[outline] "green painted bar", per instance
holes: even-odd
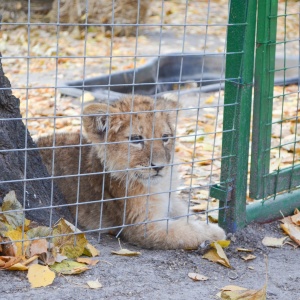
[[[251,101],[253,81],[254,51],[254,46],[256,23],[256,1],[251,0],[247,1],[236,0],[232,0],[230,6],[229,23],[227,36],[226,77],[225,88],[223,133],[222,148],[222,154],[221,183],[224,188],[224,193],[220,192],[220,188],[214,186],[211,194],[214,195],[218,194],[222,196],[220,200],[219,224],[230,232],[235,232],[237,229],[246,225],[246,200],[250,127],[251,107]]]
[[[282,215],[287,216],[293,214],[295,208],[300,208],[300,189],[291,192],[275,196],[277,197],[273,200],[272,198],[264,201],[260,200],[256,201],[256,203],[248,205],[246,210],[247,214],[247,224],[254,222],[266,223],[274,220],[282,218]]]
[[[259,0],[258,5],[257,30],[256,49],[255,74],[254,98],[253,113],[252,148],[250,179],[250,197],[257,199],[261,199],[268,196],[266,190],[268,183],[264,176],[269,173],[270,161],[270,147],[271,143],[273,98],[274,78],[274,72],[269,72],[275,69],[276,36],[277,22],[277,17],[269,18],[277,15],[278,0]]]

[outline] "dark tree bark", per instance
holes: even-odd
[[[12,190],[16,191],[17,198],[25,210],[25,217],[44,225],[50,226],[61,217],[65,217],[69,220],[72,220],[68,209],[64,206],[59,206],[64,204],[63,198],[59,191],[55,187],[52,198],[51,191],[51,179],[43,179],[37,180],[34,178],[44,178],[49,177],[46,168],[43,164],[36,146],[22,121],[19,107],[20,103],[19,99],[12,95],[10,82],[4,75],[0,58],[0,204],[7,193]]]

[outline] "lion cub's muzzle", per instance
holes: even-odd
[[[160,172],[164,167],[163,165],[156,165],[152,163],[151,162],[151,168],[155,171],[156,171],[155,177],[156,176],[161,174],[159,174]]]

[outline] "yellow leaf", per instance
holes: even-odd
[[[55,278],[55,274],[54,272],[50,270],[48,266],[43,266],[38,264],[34,264],[29,267],[27,276],[32,288],[42,287],[47,286],[51,284]]]
[[[68,257],[69,258],[76,258],[83,254],[84,249],[87,243],[87,241],[84,234],[83,233],[75,234],[71,227],[66,223],[64,219],[61,219],[55,226],[53,230],[53,236],[54,236],[53,240],[54,246],[58,248],[60,253],[61,254]]]
[[[214,99],[214,96],[213,95],[211,96],[205,100],[205,104],[209,104],[213,103]]]
[[[94,247],[94,246],[89,243],[88,242],[85,246],[83,253],[83,255],[89,256],[92,257],[98,256],[100,255],[100,251]]]
[[[282,247],[284,243],[287,238],[288,237],[278,238],[270,237],[266,237],[262,240],[262,244],[265,246],[270,247]]]
[[[98,280],[97,278],[95,281],[87,281],[87,285],[91,288],[93,289],[97,289],[102,288],[102,285]]]
[[[27,271],[28,269],[29,268],[21,263],[17,263],[12,266],[8,268],[8,270],[15,271]]]
[[[215,243],[219,244],[222,248],[225,248],[229,246],[230,244],[230,240],[221,240],[214,242],[210,244],[210,246],[216,249]]]
[[[216,249],[211,249],[201,257],[205,258],[203,259],[208,259],[210,261],[222,264],[223,265],[226,267],[231,268],[231,266],[228,261],[228,258],[227,261],[220,257]],[[219,247],[222,249],[220,246]]]
[[[89,270],[89,268],[84,264],[69,260],[65,260],[60,263],[56,263],[54,264],[50,267],[51,269],[52,270],[60,274],[70,275],[75,274],[79,274],[87,270]]]
[[[31,220],[25,218],[24,221],[24,229],[26,233],[29,229],[29,226],[31,222]]]
[[[127,249],[122,248],[124,249],[122,249],[118,251],[111,251],[112,254],[123,256],[138,256],[142,253],[138,252],[131,251]]]
[[[89,265],[95,265],[100,261],[98,260],[97,260],[89,258],[84,258],[80,257],[76,259],[77,262],[82,263]]]
[[[231,268],[231,266],[227,257],[224,251],[218,242],[215,242],[214,244],[217,251],[217,253],[219,256],[225,263],[224,265],[230,268]]]
[[[27,240],[27,236],[24,232],[23,235],[21,230],[14,229],[16,230],[10,230],[5,233],[5,236],[10,238],[13,242],[13,244],[17,247],[16,256],[22,256],[25,252],[26,249],[29,244],[29,241],[19,242],[14,242],[17,241]]]
[[[208,280],[208,277],[204,276],[204,275],[196,273],[188,273],[188,277],[192,279],[194,281],[204,281]]]

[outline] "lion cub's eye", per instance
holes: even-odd
[[[142,144],[144,143],[143,138],[142,136],[138,135],[131,135],[129,138],[130,142],[136,144]]]
[[[169,141],[170,134],[163,134],[162,136],[162,140],[165,144],[166,143]]]

